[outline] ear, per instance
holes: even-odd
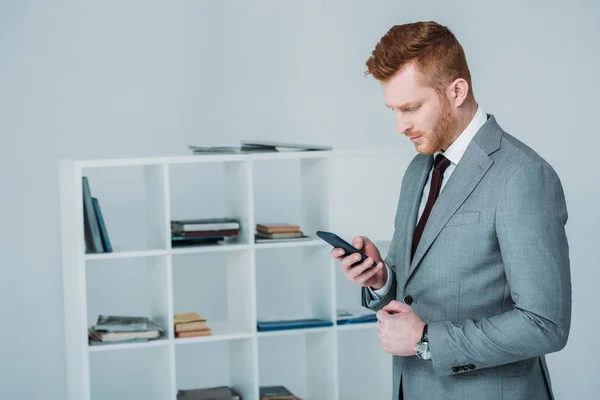
[[[460,107],[465,101],[467,97],[469,90],[469,85],[466,80],[462,78],[458,78],[450,84],[448,90],[447,94],[450,102],[454,107]]]

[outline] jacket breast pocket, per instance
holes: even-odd
[[[471,212],[455,213],[449,220],[445,226],[447,227],[450,226],[477,224],[478,224],[480,219],[480,211],[475,211]]]

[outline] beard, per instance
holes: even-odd
[[[439,118],[436,124],[430,133],[426,135],[423,135],[424,141],[416,146],[417,151],[422,154],[433,154],[438,151],[445,151],[450,144],[455,133],[457,123],[452,113],[449,102],[445,97],[440,96],[441,109]]]

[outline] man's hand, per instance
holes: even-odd
[[[346,255],[343,249],[339,248],[332,249],[330,253],[331,257],[338,259],[341,263],[342,270],[348,280],[360,286],[369,286],[376,290],[382,288],[385,284],[387,280],[387,270],[384,265],[378,249],[367,237],[359,236],[355,236],[351,244],[357,249],[363,251],[368,258],[362,263],[351,266],[362,258],[358,253]],[[373,262],[378,263],[373,267]]]
[[[411,356],[416,354],[416,344],[420,341],[423,331],[425,323],[419,318],[411,307],[403,303],[393,300],[377,312],[379,336],[381,346],[388,353],[399,356]]]

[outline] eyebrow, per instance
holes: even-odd
[[[408,102],[398,107],[395,107],[385,103],[385,106],[388,108],[394,109],[395,108],[403,109],[413,107],[418,105],[423,102],[421,101],[415,101],[411,102]]]

